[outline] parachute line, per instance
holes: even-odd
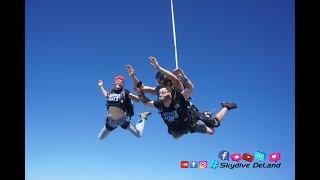
[[[178,57],[177,52],[176,37],[175,24],[174,15],[173,0],[169,0],[171,1],[171,7],[172,23],[173,35],[174,45],[175,57],[176,69],[178,69]]]

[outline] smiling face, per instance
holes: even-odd
[[[124,85],[124,77],[120,75],[119,75],[115,77],[114,82],[115,89],[122,89]]]
[[[120,79],[117,79],[114,84],[116,89],[122,89],[124,84],[124,81]]]
[[[168,100],[172,98],[172,95],[169,87],[162,87],[164,88],[160,88],[159,91],[159,100]]]

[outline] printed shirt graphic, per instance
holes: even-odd
[[[182,94],[181,93],[177,93],[177,99],[175,100],[179,102],[175,103],[177,102],[172,102],[169,107],[164,107],[163,103],[160,101],[155,101],[154,103],[155,107],[159,110],[163,119],[167,125],[169,129],[176,131],[181,131],[185,129],[185,128],[189,126],[189,122],[187,118],[189,117],[188,110],[187,112],[187,107],[189,104],[189,102],[185,100]]]
[[[176,110],[175,110],[171,112],[163,112],[162,115],[163,119],[168,122],[172,122],[177,118],[179,118],[179,116]]]
[[[110,103],[110,101],[117,102],[120,100],[121,96],[121,94],[112,93],[112,95],[111,93],[107,99]]]
[[[124,101],[127,96],[128,98],[128,94],[131,93],[127,90],[124,90],[124,94],[122,93],[122,89],[120,90],[111,90],[110,94],[106,97],[107,105],[107,107],[113,106],[124,109]]]

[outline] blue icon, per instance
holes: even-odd
[[[190,161],[189,166],[190,164],[190,168],[198,168],[198,161]]]
[[[225,150],[221,151],[220,151],[218,156],[220,159],[225,161],[226,160],[230,161],[229,160],[229,152]]]
[[[260,152],[261,151],[256,151],[254,154],[254,159],[260,161],[265,161],[266,157],[266,153]]]
[[[210,162],[209,167],[215,169],[219,166],[219,161],[215,160],[214,160]]]

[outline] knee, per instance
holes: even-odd
[[[108,132],[106,130],[104,131],[100,133],[99,132],[98,139],[101,140],[102,140],[107,136]]]
[[[127,121],[121,126],[123,129],[127,129],[129,127],[130,123],[131,122]]]
[[[173,140],[178,140],[178,138],[179,138],[183,135],[174,134],[171,136],[175,139]]]
[[[220,125],[220,120],[219,122],[218,118],[213,118],[215,119],[209,119],[204,121],[204,122],[206,125],[207,126],[210,128],[213,128],[221,126]]]
[[[213,135],[215,133],[214,128],[207,128],[207,134],[209,135]]]
[[[142,133],[140,131],[137,135],[138,138],[141,138],[142,137]]]
[[[98,139],[101,140],[105,139],[104,138],[102,135],[98,135]]]
[[[179,137],[173,136],[172,136],[174,140],[178,140]]]

